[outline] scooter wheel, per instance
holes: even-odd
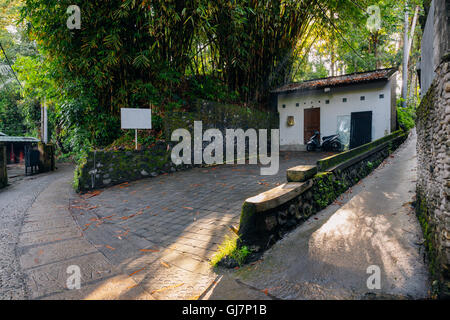
[[[308,152],[311,152],[315,150],[315,148],[311,145],[307,145],[306,148]]]
[[[335,151],[340,151],[342,147],[342,145],[341,144],[337,142],[333,142],[331,146],[332,150]]]

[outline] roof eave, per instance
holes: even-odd
[[[277,94],[297,92],[304,92],[318,90],[326,88],[331,88],[347,86],[365,84],[375,82],[389,81],[392,77],[398,70],[397,68],[388,68],[386,69],[376,70],[379,71],[384,70],[388,71],[385,76],[378,78],[372,79],[368,79],[357,81],[351,81],[347,83],[339,83],[335,84],[331,83],[326,85],[320,85],[313,87],[307,87],[287,89],[281,90],[280,89],[271,90],[270,93]],[[323,80],[321,79],[312,79],[301,83],[316,81],[317,80]],[[323,78],[324,80],[329,78]]]

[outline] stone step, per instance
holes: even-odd
[[[245,203],[252,205],[256,212],[263,212],[277,207],[293,199],[312,187],[313,184],[312,180],[305,182],[292,182],[286,183],[253,197],[247,199]]]
[[[317,166],[315,165],[301,165],[288,169],[287,172],[287,178],[288,182],[303,182],[313,177],[317,172]]]

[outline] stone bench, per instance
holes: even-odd
[[[253,197],[249,198],[245,201],[247,205],[254,207],[254,212],[262,212],[270,210],[275,208],[293,199],[312,187],[313,183],[312,180],[305,182],[292,182],[283,184],[277,187],[257,195]]]
[[[290,182],[303,182],[308,180],[314,176],[317,172],[317,166],[315,165],[301,165],[288,169],[287,172],[287,181]]]

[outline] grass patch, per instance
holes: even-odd
[[[232,236],[226,235],[224,241],[219,247],[217,253],[211,258],[210,262],[213,267],[216,267],[221,260],[228,256],[236,261],[240,266],[244,264],[247,257],[251,252],[246,245],[240,248],[237,248],[237,242],[238,236]]]

